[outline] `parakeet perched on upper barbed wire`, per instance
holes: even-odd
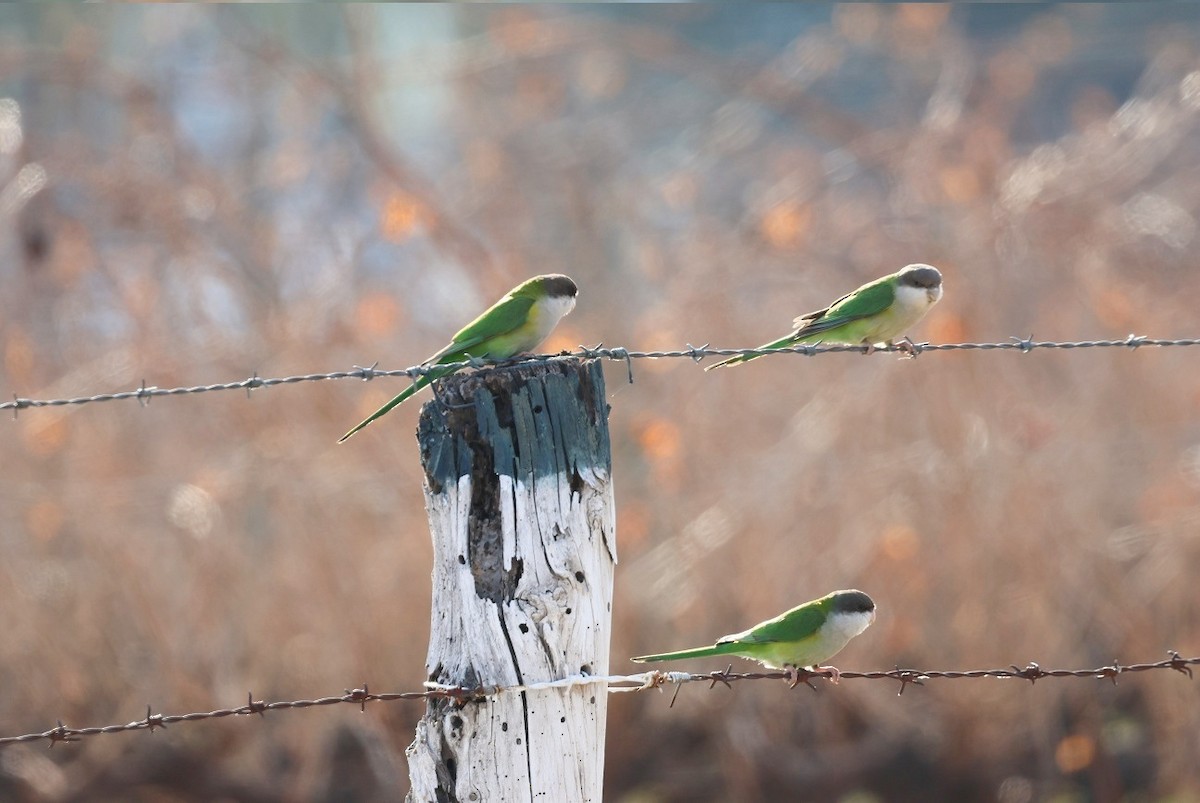
[[[561,274],[535,276],[519,285],[456,334],[449,344],[423,362],[425,366],[450,364],[473,358],[505,359],[537,348],[553,330],[560,320],[575,307],[577,287],[573,280]],[[342,436],[338,442],[343,442],[431,383],[455,371],[448,368],[421,375],[412,384]]]
[[[925,264],[911,264],[895,273],[873,281],[842,297],[826,308],[805,314],[794,319],[795,330],[787,336],[759,347],[765,349],[790,347],[806,343],[866,345],[869,354],[878,342],[894,347],[894,340],[919,321],[942,296],[942,275],[936,268]],[[706,370],[757,359],[758,355],[737,355],[709,366]]]

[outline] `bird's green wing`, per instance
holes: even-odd
[[[489,341],[512,332],[527,322],[534,302],[533,298],[523,295],[507,295],[456,334],[449,344],[425,361],[423,365],[445,364],[459,362],[468,356],[478,357],[495,356],[489,354]],[[453,373],[455,369],[438,369],[415,379],[412,385],[397,395],[370,416],[346,433],[338,442],[343,442],[369,424],[384,415],[422,389],[437,380]]]
[[[795,324],[798,328],[796,334],[812,335],[827,331],[853,321],[870,317],[888,309],[894,301],[894,277],[886,277],[863,287],[841,298],[822,313],[810,313],[796,319]]]
[[[511,332],[526,323],[535,300],[525,295],[515,296],[509,295],[502,299],[454,335],[451,343],[429,358],[424,364],[459,362],[467,355],[482,357],[488,355],[472,352],[473,349],[491,339]]]
[[[807,638],[817,632],[824,623],[828,614],[817,604],[806,604],[760,624],[743,633],[725,637],[718,641],[718,645],[726,643],[759,644],[778,642],[794,642]]]
[[[798,338],[806,338],[835,329],[850,322],[870,317],[886,310],[894,302],[894,275],[880,279],[843,296],[827,308],[807,313],[794,319],[795,331],[784,337],[760,347],[766,349],[791,347],[802,341]],[[756,360],[759,355],[735,355],[712,365],[707,366],[705,370]]]

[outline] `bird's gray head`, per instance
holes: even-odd
[[[837,591],[830,595],[832,599],[831,612],[836,613],[873,613],[875,609],[875,604],[871,598],[863,592],[854,589]]]
[[[527,284],[536,283],[549,298],[573,298],[577,295],[578,289],[574,281],[568,276],[561,274],[549,274],[532,278]]]
[[[900,271],[897,278],[900,285],[924,289],[939,288],[942,283],[942,274],[935,268],[926,264],[913,264],[907,266]]]

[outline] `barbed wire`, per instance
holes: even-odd
[[[235,716],[257,714],[262,715],[269,711],[299,709],[347,703],[361,705],[364,711],[366,702],[438,698],[464,700],[480,698],[479,690],[460,688],[440,688],[417,692],[371,693],[365,683],[362,688],[348,690],[342,695],[303,700],[268,702],[254,700],[252,692],[248,694],[248,704],[237,707],[178,715],[153,714],[151,706],[147,706],[146,717],[124,724],[78,728],[67,727],[59,719],[56,727],[48,731],[0,738],[0,746],[44,740],[49,741],[51,746],[59,742],[75,742],[85,737],[139,730],[153,730],[182,722],[193,722]]]
[[[681,687],[689,683],[708,683],[710,690],[720,684],[728,688],[739,681],[786,680],[792,688],[802,684],[815,688],[810,681],[819,677],[835,680],[889,680],[899,682],[898,696],[910,685],[923,686],[926,681],[938,679],[1019,679],[1029,681],[1031,685],[1044,678],[1087,678],[1108,679],[1115,685],[1120,676],[1132,673],[1169,669],[1193,678],[1192,666],[1200,665],[1200,657],[1184,658],[1172,649],[1167,658],[1156,662],[1125,664],[1115,661],[1110,665],[1089,669],[1044,669],[1036,662],[1002,669],[961,670],[925,670],[901,669],[861,672],[835,670],[829,667],[786,671],[736,673],[730,669],[699,673],[652,670],[632,675],[574,676],[557,680],[508,686],[466,687],[427,682],[423,692],[372,693],[366,684],[338,695],[312,699],[270,702],[258,701],[249,692],[245,706],[177,715],[154,714],[148,704],[144,718],[123,724],[78,728],[68,727],[59,719],[55,728],[42,732],[0,738],[0,747],[46,740],[52,748],[56,743],[80,741],[87,737],[141,730],[151,731],[173,724],[256,714],[263,717],[266,712],[345,704],[358,705],[363,712],[367,703],[439,698],[465,703],[505,694],[600,685],[607,686],[610,693],[637,692],[674,686],[673,705]]]
[[[212,384],[164,388],[149,386],[144,382],[135,390],[51,399],[36,399],[14,396],[11,401],[0,402],[0,411],[51,407],[136,399],[145,404],[155,397],[198,394],[218,391],[245,390],[248,396],[255,389],[306,382],[346,379],[371,380],[380,377],[406,376],[414,380],[435,371],[548,362],[563,358],[604,359],[627,363],[629,382],[633,382],[632,360],[686,358],[698,363],[708,357],[762,357],[783,354],[796,354],[810,357],[830,353],[899,353],[909,358],[928,352],[957,351],[1017,351],[1024,353],[1044,349],[1066,350],[1100,348],[1182,347],[1200,345],[1200,338],[1164,339],[1131,334],[1122,340],[1056,341],[1036,341],[1031,338],[1012,338],[1008,341],[933,344],[904,341],[900,344],[881,348],[854,345],[814,343],[782,348],[723,348],[686,344],[684,350],[638,351],[621,347],[585,346],[551,355],[525,355],[501,360],[477,358],[437,366],[424,364],[401,369],[380,370],[377,363],[369,367],[356,366],[351,370],[278,377],[261,377],[256,373],[246,379]]]

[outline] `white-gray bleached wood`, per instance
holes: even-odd
[[[607,465],[579,465],[578,461],[556,472],[520,471],[481,478],[469,473],[452,482],[426,484],[426,504],[434,546],[433,607],[427,669],[430,680],[473,687],[505,686],[608,673],[613,571],[616,560],[614,498]],[[482,701],[431,700],[409,749],[410,801],[434,801],[449,791],[457,801],[540,801],[601,803],[607,691],[601,684],[493,695]],[[498,480],[497,509],[490,525],[500,542],[488,572],[516,580],[501,593],[482,584],[478,540],[480,493],[474,482],[494,483]],[[570,426],[513,428],[514,442],[536,429],[541,439],[569,437]],[[565,463],[572,450],[542,442]],[[535,416],[551,405],[535,403],[530,408]],[[607,432],[602,440],[607,459]]]

